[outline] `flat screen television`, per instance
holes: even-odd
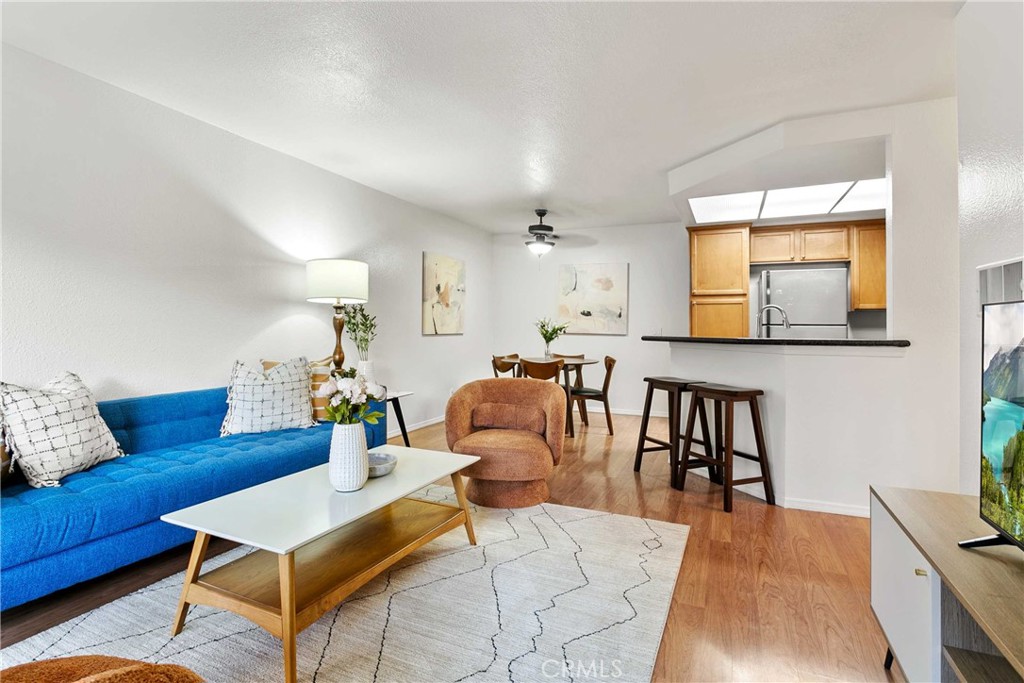
[[[983,310],[983,345],[980,511],[981,518],[999,532],[988,544],[1010,541],[1024,549],[1024,301],[984,305]]]

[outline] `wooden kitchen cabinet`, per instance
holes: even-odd
[[[716,296],[714,297],[695,297],[691,298],[690,335],[696,337],[747,337],[749,333],[749,319],[748,296],[727,297]]]
[[[795,229],[786,229],[782,230],[752,230],[750,236],[750,263],[774,263],[795,261],[797,257],[797,235]]]
[[[851,226],[852,253],[850,270],[851,298],[851,310],[872,310],[885,309],[887,304],[886,275],[886,233],[884,221],[879,223],[857,225]]]
[[[750,241],[748,224],[707,228],[690,228],[691,287],[691,296],[747,295],[749,287]]]
[[[831,225],[829,226],[801,227],[797,229],[799,241],[799,261],[838,261],[850,259],[849,236],[849,231],[846,225]]]

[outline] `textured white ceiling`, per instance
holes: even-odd
[[[361,4],[313,3],[3,3],[3,40],[12,44],[258,142],[386,192],[494,231],[519,231],[532,222],[534,206],[548,206],[552,225],[563,229],[679,220],[667,191],[666,170],[787,118],[947,96],[953,93],[953,19],[958,3],[810,3],[626,4],[487,3]]]

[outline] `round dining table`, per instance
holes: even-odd
[[[574,437],[574,427],[572,413],[572,405],[570,378],[571,371],[578,370],[584,366],[600,363],[600,359],[574,357],[570,358],[564,357],[554,357],[550,358],[540,357],[504,357],[503,361],[517,366],[516,375],[523,376],[519,364],[523,360],[534,363],[546,363],[558,360],[563,360],[564,387],[567,393],[567,403],[566,432],[570,437]]]

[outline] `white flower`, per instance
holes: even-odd
[[[372,383],[367,385],[367,393],[372,396],[376,399],[380,400],[384,398],[386,391],[384,387],[376,383]]]
[[[337,407],[342,401],[342,396],[339,394],[334,394],[330,399],[330,405]]]
[[[338,385],[333,377],[325,382],[314,392],[316,396],[322,398],[331,396],[338,391]]]

